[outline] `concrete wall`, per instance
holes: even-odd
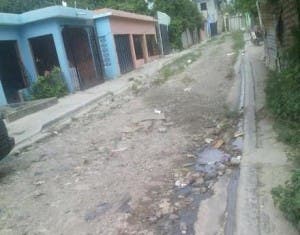
[[[120,75],[120,69],[118,64],[118,60],[113,34],[111,28],[109,17],[102,17],[104,18],[99,18],[95,20],[95,25],[98,39],[102,56],[103,58],[104,71],[105,75],[106,78],[111,79],[116,77]]]
[[[113,34],[129,34],[130,38],[130,43],[132,56],[134,67],[134,68],[138,68],[142,66],[144,63],[149,61],[153,59],[154,58],[149,58],[149,54],[148,52],[146,39],[146,35],[156,35],[156,29],[155,22],[131,19],[128,18],[111,16],[110,18],[110,22],[111,30]],[[143,35],[143,46],[142,44],[144,57],[143,59],[136,59],[134,46],[133,39],[133,35]],[[158,56],[154,56],[155,59]]]
[[[111,17],[110,19],[111,29],[113,34],[156,34],[155,26],[155,22],[143,21],[139,20],[127,19],[116,17]]]

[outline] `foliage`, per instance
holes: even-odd
[[[67,88],[64,82],[60,69],[56,66],[50,73],[44,76],[39,76],[37,82],[36,82],[32,85],[31,90],[32,98],[35,99],[40,99],[54,97],[61,97],[67,94]]]
[[[279,135],[279,139],[292,146],[293,157],[297,167],[300,161],[300,82],[300,29],[299,26],[294,31],[294,45],[285,52],[284,62],[285,62],[284,68],[279,72],[272,72],[267,82],[266,91],[267,106],[271,111],[275,118],[275,128]],[[290,181],[289,181],[283,186],[278,186],[271,191],[275,202],[283,212],[286,218],[292,222],[300,231],[300,171],[299,167],[294,172]],[[298,3],[298,11],[299,9],[299,1]]]
[[[286,218],[294,224],[300,231],[300,169],[299,169],[294,172],[292,177],[290,181],[286,182],[285,187],[281,186],[275,187],[277,188],[272,189],[272,193],[275,204],[279,206],[279,207],[283,212]]]
[[[233,49],[235,50],[236,54],[240,51],[239,50],[243,49],[245,45],[244,36],[243,37],[244,33],[241,31],[236,31],[231,34],[233,41]]]
[[[169,0],[156,0],[154,3],[154,7],[153,12],[160,11],[164,12],[170,16],[172,20],[170,26],[170,39],[173,47],[182,49],[181,34],[187,29],[194,30],[195,28],[200,29],[202,22],[202,17],[198,10],[198,9],[195,3],[189,0],[173,0],[171,4]]]
[[[103,8],[105,7],[123,10],[135,12],[140,13],[148,13],[147,3],[142,0],[128,0],[124,1],[112,0],[76,0],[76,5],[78,8],[89,9]],[[55,5],[61,5],[61,0],[13,0],[15,1],[9,0],[0,0],[0,12],[15,13],[20,13],[31,10]],[[70,7],[75,7],[75,0],[65,0]]]

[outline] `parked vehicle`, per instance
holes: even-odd
[[[0,118],[0,160],[7,156],[9,153],[13,148],[15,144],[15,142],[14,138],[10,137],[9,137],[7,129],[2,117],[1,115]]]

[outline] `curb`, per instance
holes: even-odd
[[[257,196],[257,189],[258,183],[256,166],[250,162],[251,156],[256,148],[256,128],[255,95],[255,84],[251,65],[247,55],[247,51],[242,59],[241,68],[242,84],[241,88],[244,89],[243,105],[244,117],[243,124],[244,134],[244,139],[243,156],[240,168],[240,177],[238,185],[238,191],[236,211],[237,216],[236,229],[235,234],[240,235],[247,235],[260,234],[259,223],[259,200]],[[245,49],[247,49],[246,45]]]

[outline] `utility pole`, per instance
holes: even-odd
[[[260,27],[263,28],[263,26],[261,14],[259,2],[259,0],[257,0],[256,3],[256,5],[258,13],[259,19]]]

